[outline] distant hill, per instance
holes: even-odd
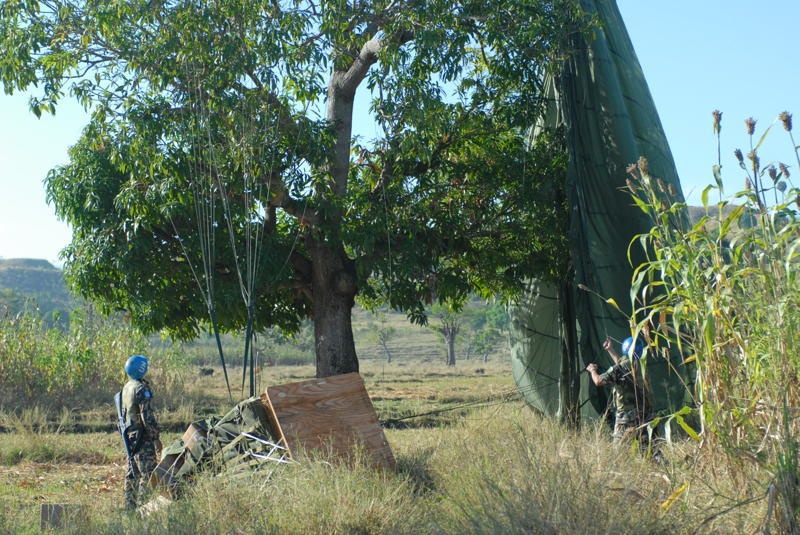
[[[50,318],[59,313],[64,315],[76,307],[78,301],[68,289],[64,281],[62,270],[54,266],[46,260],[32,259],[0,259],[0,311],[16,313],[26,306],[31,306],[32,303],[39,307],[43,317]]]

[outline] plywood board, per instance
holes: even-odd
[[[266,392],[260,395],[260,398],[262,403],[266,409],[269,426],[269,428],[272,433],[276,443],[287,448],[289,459],[292,455],[288,443],[275,413],[272,404],[270,403]]]
[[[296,455],[298,450],[315,451],[351,460],[357,447],[363,448],[375,465],[394,470],[395,461],[361,377],[357,372],[320,379],[316,379],[269,387],[264,398],[279,427],[279,433],[284,437],[291,452]]]

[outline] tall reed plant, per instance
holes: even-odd
[[[703,438],[710,446],[718,446],[732,463],[752,462],[776,475],[771,485],[770,514],[789,532],[799,516],[797,506],[800,483],[796,450],[797,418],[800,413],[800,280],[800,223],[797,210],[800,205],[800,193],[791,183],[789,166],[782,162],[763,164],[759,151],[772,126],[757,137],[754,119],[744,121],[750,144],[746,153],[737,148],[733,155],[744,177],[744,189],[727,198],[724,191],[721,160],[713,168],[715,183],[702,192],[703,215],[690,223],[687,207],[672,188],[666,187],[644,158],[629,168],[628,188],[635,203],[653,220],[651,232],[638,237],[632,247],[642,246],[647,252],[647,261],[635,269],[631,295],[636,305],[633,322],[650,344],[650,351],[680,356],[697,370],[693,390]],[[790,140],[794,159],[800,163],[792,132],[791,113],[781,113],[773,126],[782,125]],[[718,145],[722,112],[713,113]]]

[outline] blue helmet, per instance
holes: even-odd
[[[130,378],[136,380],[142,379],[147,372],[148,368],[148,359],[143,355],[134,355],[128,359],[125,365],[125,371]]]
[[[641,358],[644,348],[643,343],[637,339],[634,343],[634,339],[631,337],[627,337],[622,343],[621,347],[623,356],[628,356],[637,359]]]

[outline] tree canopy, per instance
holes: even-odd
[[[50,172],[45,185],[58,216],[72,224],[73,240],[63,252],[67,278],[81,294],[110,310],[125,309],[144,331],[166,330],[186,339],[208,325],[211,311],[224,329],[280,327],[293,330],[306,315],[314,318],[318,376],[358,371],[349,314],[357,295],[366,305],[386,303],[422,323],[426,304],[439,301],[458,305],[470,292],[513,295],[528,275],[559,277],[566,257],[563,179],[566,158],[558,132],[539,136],[532,147],[525,133],[541,113],[543,72],[564,60],[565,29],[577,14],[574,0],[410,1],[161,1],[5,0],[0,3],[0,77],[7,92],[38,87],[30,106],[35,113],[54,112],[60,99],[72,95],[92,111],[92,120],[70,152],[70,162]]]

